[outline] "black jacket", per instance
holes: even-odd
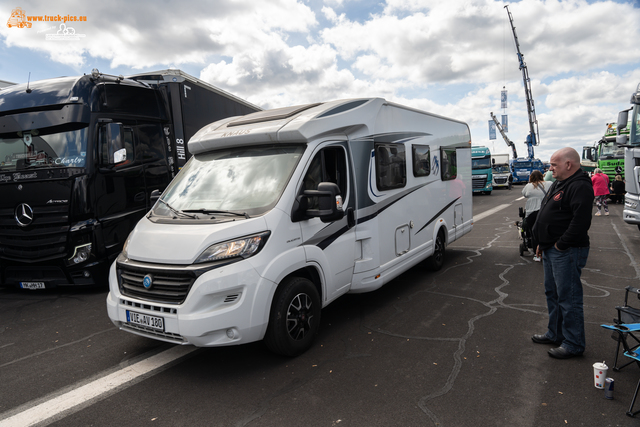
[[[589,247],[588,231],[591,223],[594,194],[592,182],[588,175],[580,169],[572,176],[562,181],[555,181],[552,185],[542,202],[533,231],[536,235],[541,250],[548,249],[556,245],[559,250],[566,250],[572,247]]]

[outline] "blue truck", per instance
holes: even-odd
[[[479,192],[490,195],[492,191],[492,164],[490,151],[487,147],[481,146],[472,146],[472,185],[474,193]]]

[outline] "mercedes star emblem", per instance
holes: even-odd
[[[19,226],[25,227],[31,224],[33,220],[34,215],[33,210],[28,204],[22,203],[16,207],[15,212],[15,218]]]

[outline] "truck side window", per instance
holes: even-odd
[[[452,180],[456,179],[457,175],[457,163],[456,148],[441,148],[441,161],[442,165],[441,170],[441,178],[443,181]]]
[[[347,182],[346,161],[345,150],[341,147],[330,147],[322,150],[313,158],[303,180],[302,191],[307,190],[316,190],[320,182],[332,182],[339,186],[343,200],[347,200]],[[318,208],[318,201],[314,198],[310,198],[309,203],[309,208],[314,209]]]
[[[376,171],[376,185],[379,190],[386,190],[405,187],[406,183],[406,163],[405,148],[403,144],[374,143]]]
[[[161,124],[144,124],[137,126],[138,136],[138,142],[137,147],[144,162],[159,160],[165,158],[164,146],[165,140],[162,130]]]
[[[413,173],[414,177],[419,177],[428,176],[430,173],[430,147],[422,145],[412,145]]]

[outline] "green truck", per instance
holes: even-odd
[[[616,123],[608,123],[604,136],[592,146],[584,146],[582,155],[581,168],[588,172],[593,172],[596,168],[600,168],[604,173],[608,175],[610,180],[615,179],[615,175],[619,174],[624,176],[624,158],[625,152],[624,147],[620,146],[616,143],[617,126]],[[619,133],[629,135],[630,122],[627,127]]]

